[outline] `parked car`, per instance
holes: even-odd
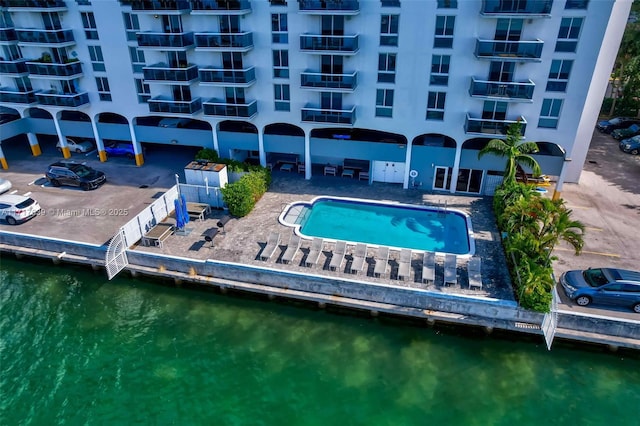
[[[640,124],[639,120],[627,117],[617,117],[610,120],[601,121],[597,123],[596,128],[600,131],[604,133],[610,133],[614,130],[621,128],[626,128],[634,124]]]
[[[12,194],[7,194],[5,195],[0,195],[0,219],[5,220],[8,224],[13,225],[24,222],[37,215],[41,208],[37,202],[37,201],[29,197]]]
[[[629,153],[637,156],[640,152],[640,135],[627,139],[625,139],[619,142],[619,148],[624,152]]]
[[[104,173],[83,164],[72,162],[56,162],[49,166],[45,175],[47,179],[52,185],[57,187],[62,185],[71,186],[77,186],[86,191],[87,190],[95,189],[106,182],[106,177]]]
[[[566,295],[580,306],[586,306],[592,303],[620,306],[630,308],[636,313],[640,313],[640,272],[626,270],[614,268],[592,268],[585,270],[574,270],[566,272],[561,276],[560,281]]]
[[[614,139],[620,140],[630,138],[640,134],[640,125],[634,124],[627,128],[623,128],[614,130],[611,134]]]
[[[8,191],[12,188],[12,184],[9,180],[1,178],[0,179],[0,194],[4,193]]]
[[[124,156],[128,158],[134,158],[135,154],[134,150],[133,145],[129,143],[119,142],[114,142],[109,144],[105,143],[105,151],[108,156]]]
[[[68,148],[73,152],[80,153],[85,153],[93,151],[96,148],[92,142],[86,140],[82,140],[71,138],[66,138]],[[62,143],[59,141],[56,145],[58,151],[62,151]]]

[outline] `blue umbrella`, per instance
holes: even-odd
[[[181,205],[182,209],[183,221],[185,225],[190,222],[189,221],[189,216],[187,208],[187,204],[185,196],[182,193],[180,196]]]
[[[178,199],[174,199],[175,212],[176,228],[181,229],[185,226],[183,209],[182,208]]]

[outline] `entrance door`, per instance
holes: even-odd
[[[388,183],[403,183],[406,163],[400,162],[373,161],[372,168],[372,180],[374,181]]]
[[[433,190],[449,190],[451,182],[452,167],[448,167],[436,166],[434,171]]]
[[[456,185],[456,192],[461,192],[474,193],[479,194],[482,186],[483,170],[464,169],[460,169],[458,173],[458,177]]]

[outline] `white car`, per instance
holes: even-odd
[[[70,151],[78,153],[86,153],[94,150],[95,148],[92,142],[89,141],[77,140],[70,138],[66,138],[67,145]],[[59,151],[62,151],[62,143],[59,141],[56,146]]]
[[[11,195],[0,195],[0,219],[5,220],[8,224],[13,225],[26,221],[38,214],[41,208],[37,201],[31,198],[19,195],[9,194]]]
[[[0,179],[0,194],[4,193],[8,191],[12,188],[12,183],[8,180],[1,178]]]

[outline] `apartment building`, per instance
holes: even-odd
[[[101,160],[108,161],[104,144],[122,140],[133,144],[136,164],[143,166],[146,144],[162,144],[177,150],[211,147],[223,157],[259,163],[277,170],[298,172],[308,179],[327,170],[346,177],[438,191],[490,195],[502,178],[504,160],[489,155],[478,160],[478,152],[492,138],[504,138],[508,126],[519,121],[524,139],[538,142],[541,151],[535,156],[545,173],[565,182],[578,182],[604,93],[631,6],[631,0],[175,0],[0,0],[0,105],[20,118],[0,125],[4,152],[15,135],[26,134],[34,156],[41,153],[41,144],[73,137],[95,140]],[[3,168],[11,162],[0,152]],[[75,155],[63,146],[65,158]]]

